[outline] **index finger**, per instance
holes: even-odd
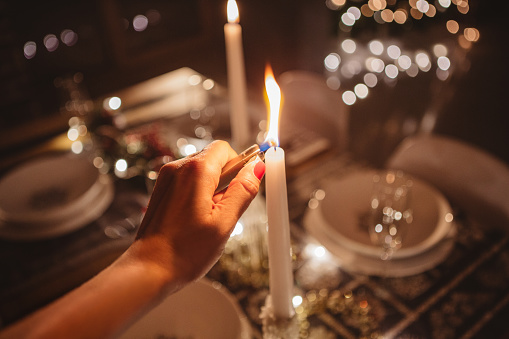
[[[208,187],[212,187],[212,196],[219,183],[220,177],[222,170],[227,163],[227,162],[231,160],[237,156],[237,154],[227,142],[220,140],[216,140],[211,143],[204,148],[203,151],[195,155],[195,157],[200,157],[199,161],[203,161],[206,165],[207,175],[209,175],[214,185],[205,185]]]

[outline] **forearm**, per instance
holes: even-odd
[[[88,282],[46,307],[0,333],[0,338],[99,338],[112,337],[159,301],[162,295],[173,291],[179,288],[179,284],[169,272],[153,262],[145,260],[141,260],[127,252],[123,257]]]

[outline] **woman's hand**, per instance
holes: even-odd
[[[168,271],[172,279],[177,278],[181,284],[202,277],[218,260],[237,221],[257,194],[265,166],[262,161],[255,161],[244,167],[224,192],[213,194],[219,182],[220,171],[228,161],[238,154],[224,141],[215,141],[197,154],[167,164],[161,169],[144,219],[135,242],[130,249],[130,254],[157,264]]]

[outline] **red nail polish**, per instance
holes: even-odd
[[[253,171],[255,176],[256,176],[260,181],[263,176],[265,172],[265,163],[262,161],[258,161],[255,166]]]

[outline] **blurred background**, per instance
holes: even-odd
[[[503,24],[507,4],[478,1],[443,1],[429,2],[433,8],[415,12],[411,2],[371,1],[371,7],[382,6],[393,9],[389,17],[374,16],[367,2],[334,0],[320,1],[262,1],[239,1],[249,95],[250,100],[260,100],[263,92],[263,74],[266,63],[271,64],[277,76],[288,70],[304,70],[323,74],[329,87],[341,93],[354,90],[355,84],[362,83],[367,72],[378,76],[377,85],[368,85],[370,94],[350,105],[350,151],[356,157],[379,166],[398,142],[406,135],[425,129],[469,141],[509,162],[507,127],[509,123],[504,97],[508,74],[506,59],[508,51],[506,29]],[[66,131],[68,117],[61,113],[69,94],[61,85],[62,79],[78,74],[80,90],[90,99],[95,99],[137,83],[182,67],[189,67],[226,87],[226,65],[223,26],[226,21],[226,1],[156,1],[113,0],[97,1],[72,1],[54,0],[41,3],[18,1],[0,1],[0,157],[8,156],[23,147]],[[365,69],[366,58],[363,54],[371,40],[378,40],[387,46],[392,44],[410,53],[424,52],[430,63],[429,67],[424,63],[417,75],[403,72],[395,79],[375,69]],[[438,44],[448,49],[446,64],[443,71],[436,66],[437,54],[432,49]],[[357,42],[357,51],[352,53],[343,42],[351,39]],[[353,6],[365,9],[357,16],[346,11]],[[458,26],[447,26],[452,19]],[[475,30],[465,33],[469,27]]]
[[[506,319],[509,312],[509,251],[507,194],[509,182],[509,113],[506,102],[509,74],[508,55],[507,2],[472,0],[277,0],[239,1],[252,138],[261,143],[265,129],[264,72],[269,63],[284,93],[280,142],[287,153],[286,164],[296,284],[312,295],[308,301],[339,300],[349,307],[333,311],[336,327],[353,337],[407,327],[410,338],[457,337],[458,333],[475,333],[493,316],[492,333],[507,333]],[[0,327],[9,324],[82,283],[117,258],[133,241],[160,165],[194,152],[215,138],[230,139],[228,83],[225,47],[226,0],[80,0],[16,1],[0,0],[0,173],[13,187],[0,182],[0,207],[14,207],[11,220],[0,212]],[[351,190],[334,189],[326,179],[349,178],[348,174],[397,165],[438,188],[452,204],[444,223],[428,223],[430,228],[443,224],[454,230],[427,252],[415,256],[425,263],[399,279],[358,275],[359,263],[340,269],[327,260],[324,267],[307,266],[306,249],[317,249],[321,259],[326,249],[309,242],[305,217],[321,206],[328,188],[328,201],[341,192],[349,203],[359,190],[357,181]],[[236,232],[214,278],[227,284],[259,330],[260,289],[267,286],[267,262],[263,247],[266,224],[265,201],[256,200],[241,229]],[[447,136],[466,144],[439,139],[414,150],[404,147],[395,152],[403,140],[422,135]],[[89,189],[64,206],[70,195],[58,185],[69,175],[68,190]],[[353,209],[330,218],[339,224],[349,212],[362,228],[364,216]],[[59,157],[34,157],[48,151],[62,151]],[[46,210],[63,210],[65,215],[46,216]],[[329,297],[321,299],[312,291],[330,291]],[[431,270],[429,253],[436,259]],[[340,213],[333,200],[331,210]],[[459,318],[462,326],[450,326]],[[416,310],[424,314],[416,321]],[[26,175],[19,180],[20,167]],[[420,305],[431,306],[425,313]],[[378,260],[371,266],[381,269]],[[49,189],[39,189],[47,181]]]

